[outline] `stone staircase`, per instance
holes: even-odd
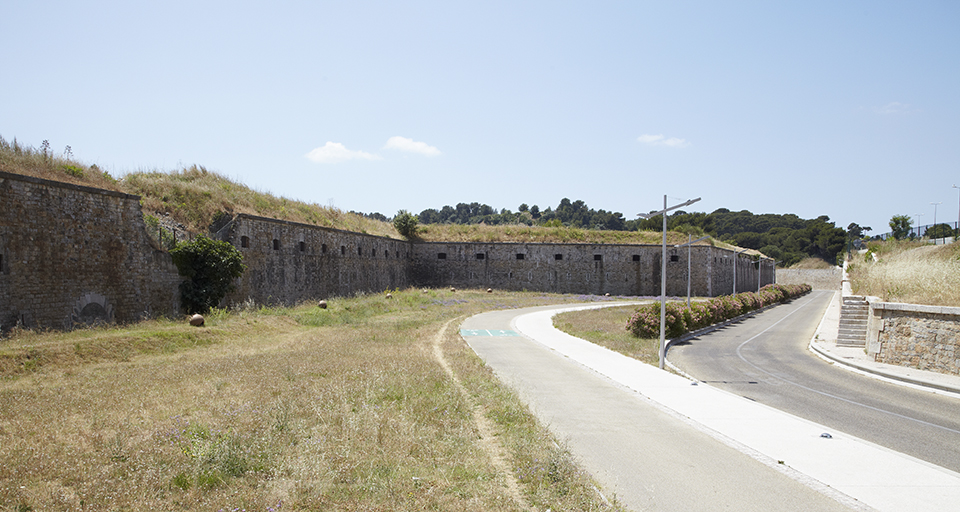
[[[843,296],[842,302],[837,342],[837,346],[850,347],[865,347],[869,308],[869,303],[861,296]]]

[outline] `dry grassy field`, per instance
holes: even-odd
[[[613,307],[567,312],[554,316],[554,326],[559,329],[571,335],[584,339],[622,354],[642,361],[648,364],[659,365],[659,338],[638,338],[626,329],[627,322],[637,310],[637,306],[626,307]]]
[[[921,242],[897,241],[868,243],[868,253],[849,262],[847,266],[854,294],[880,297],[882,301],[960,307],[960,243],[936,246]]]
[[[0,342],[0,507],[4,510],[495,510],[610,510],[589,479],[510,391],[501,385],[457,334],[460,320],[483,310],[583,301],[584,297],[521,293],[407,290],[347,299],[332,299],[327,310],[308,304],[292,308],[254,308],[213,312],[202,329],[190,327],[182,321],[158,320],[122,327],[95,328],[64,333],[16,332]]]

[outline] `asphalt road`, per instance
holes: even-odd
[[[834,292],[815,291],[808,295],[759,314],[754,317],[670,348],[668,360],[689,375],[711,385],[803,418],[960,473],[960,399],[880,381],[835,367],[812,354],[807,347]]]

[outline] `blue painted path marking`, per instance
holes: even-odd
[[[518,336],[518,332],[511,330],[496,330],[474,329],[461,329],[460,334],[463,336],[496,336],[500,337],[507,336]]]

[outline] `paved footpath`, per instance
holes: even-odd
[[[632,510],[735,510],[739,511],[800,510],[952,510],[960,503],[960,475],[836,431],[823,438],[826,428],[703,384],[695,385],[688,380],[553,329],[551,317],[560,311],[602,306],[594,303],[580,306],[554,306],[484,313],[467,319],[461,326],[461,335],[504,382],[511,386],[608,492],[612,491],[620,502]]]

